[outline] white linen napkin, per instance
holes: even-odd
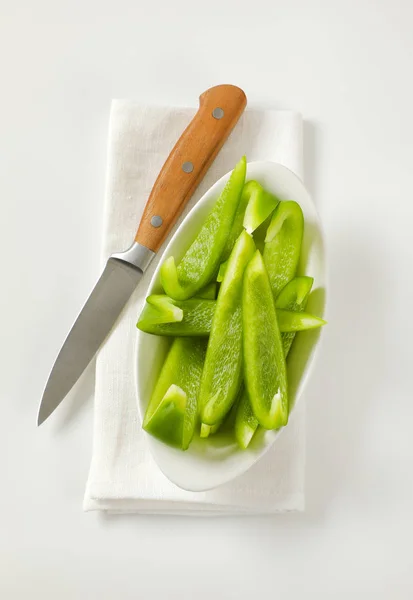
[[[174,514],[254,514],[304,510],[305,418],[304,401],[299,404],[284,433],[267,454],[246,473],[229,483],[207,492],[187,492],[172,484],[160,471],[152,458],[146,445],[138,415],[133,377],[135,355],[136,323],[152,275],[157,263],[155,259],[127,306],[118,323],[98,355],[96,369],[94,432],[93,456],[84,501],[84,510]],[[170,151],[197,110],[190,108],[147,107],[128,100],[115,100],[112,104],[109,131],[106,195],[106,211],[103,236],[102,261],[106,260],[111,253],[125,249],[131,244],[146,201],[157,176]],[[188,205],[183,217],[210,186],[233,167],[242,155],[246,154],[248,161],[269,160],[280,162],[302,176],[302,120],[299,114],[287,111],[247,110],[241,118]]]

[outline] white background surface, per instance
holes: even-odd
[[[0,597],[4,599],[185,599],[275,597],[286,599],[411,599],[413,595],[413,475],[413,400],[411,391],[413,172],[412,4],[409,0],[225,1],[39,0],[0,0],[0,100],[1,306],[0,531]],[[161,104],[195,104],[199,92],[222,81],[243,86],[252,106],[297,109],[305,115],[306,181],[318,207],[326,229],[331,269],[329,324],[316,372],[308,389],[307,513],[266,518],[204,520],[162,517],[113,517],[82,513],[82,501],[91,452],[93,377],[38,431],[35,424],[38,403],[49,369],[68,329],[98,274],[107,125],[111,97],[130,97]]]

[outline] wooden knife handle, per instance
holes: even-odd
[[[245,93],[238,87],[231,85],[220,85],[209,89],[200,96],[198,111],[175,145],[157,178],[146,205],[136,236],[135,241],[155,252],[159,249],[180,214],[243,112],[247,101]]]

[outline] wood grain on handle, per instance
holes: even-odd
[[[245,93],[238,87],[230,85],[221,85],[209,89],[200,96],[200,103],[198,111],[174,147],[160,172],[147,202],[136,236],[135,241],[156,252],[160,247],[188,201],[243,112],[247,102]],[[185,172],[183,166],[186,162],[185,169],[189,171],[192,163],[193,171]]]

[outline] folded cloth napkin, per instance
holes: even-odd
[[[151,456],[141,429],[133,378],[135,357],[136,323],[152,275],[157,263],[155,259],[127,306],[116,326],[97,356],[96,377],[93,456],[85,495],[84,510],[169,514],[256,514],[304,510],[305,417],[304,402],[300,403],[284,433],[268,453],[246,473],[229,483],[207,492],[187,492],[172,484],[160,471]],[[131,101],[116,100],[112,104],[109,130],[106,208],[103,237],[103,261],[112,253],[127,248],[133,239],[146,201],[157,176],[171,149],[196,112],[193,108],[168,108],[143,106]],[[288,111],[246,110],[191,200],[182,218],[213,183],[234,167],[244,153],[249,161],[266,160],[280,162],[302,176],[302,121],[300,115]]]

